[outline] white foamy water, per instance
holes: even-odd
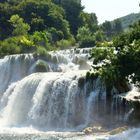
[[[36,56],[32,54],[25,54],[15,55],[5,56],[4,58],[0,59],[0,77],[1,75],[0,82],[0,95],[7,89],[10,84],[19,80],[20,80],[26,76],[30,75],[31,73],[40,72],[64,72],[74,70],[86,70],[90,68],[91,63],[92,62],[88,60],[89,54],[90,49],[72,49],[70,50],[59,51],[53,52],[49,52],[47,56],[42,58],[43,57]]]
[[[0,60],[0,131],[0,139],[7,140],[76,140],[99,140],[123,138],[124,139],[132,133],[135,140],[139,137],[139,129],[135,129],[129,130],[121,134],[113,136],[109,136],[109,134],[100,133],[96,133],[91,135],[86,135],[82,132],[79,132],[84,128],[91,125],[103,123],[108,123],[111,121],[107,112],[108,110],[106,99],[106,88],[103,82],[99,79],[85,79],[86,72],[90,69],[92,62],[88,60],[89,54],[90,49],[73,49],[61,51],[51,52],[45,57],[36,56],[32,54],[16,55],[7,56]],[[117,107],[116,107],[116,113],[118,109]],[[114,118],[118,120],[119,117]]]
[[[70,71],[72,72],[60,73],[56,72],[40,73],[32,74],[19,81],[15,84],[13,84],[7,89],[2,98],[1,103],[3,107],[1,110],[1,117],[0,121],[2,126],[17,126],[32,125],[40,129],[49,130],[55,130],[62,131],[69,130],[73,131],[82,129],[86,124],[93,122],[94,118],[94,113],[96,113],[96,104],[95,106],[95,110],[88,106],[93,106],[92,100],[94,102],[95,98],[94,94],[97,96],[103,93],[104,89],[98,87],[102,87],[100,81],[94,81],[93,85],[89,85],[88,81],[84,86],[85,87],[80,87],[79,82],[79,78],[84,77],[87,71]],[[87,97],[87,89],[89,94]]]
[[[123,133],[118,134],[114,136],[108,136],[110,137],[106,139],[111,140],[139,140],[140,138],[140,128],[135,128],[128,130],[123,132]]]
[[[5,140],[14,140],[12,139],[17,140],[105,140],[106,138],[106,136],[104,134],[100,135],[85,135],[84,133],[80,132],[57,132],[53,131],[45,132],[41,132],[28,127],[29,128],[4,128],[1,130],[0,128],[0,139]]]
[[[23,128],[4,128],[0,129],[0,139],[5,140],[39,140],[139,140],[140,136],[140,129],[138,128],[131,129],[119,134],[111,136],[112,135],[100,133],[90,135],[86,135],[82,132],[57,132],[53,131],[43,132],[36,130],[31,127]]]

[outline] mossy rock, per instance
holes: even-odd
[[[80,77],[78,80],[78,87],[83,88],[85,84],[85,77]]]
[[[108,131],[100,126],[94,126],[92,127],[88,127],[83,130],[84,133],[87,134],[101,133],[106,133]]]
[[[94,80],[98,78],[98,74],[96,73],[95,73],[88,71],[86,74],[86,80]]]
[[[129,128],[126,126],[122,127],[121,127],[111,130],[113,131],[108,132],[108,134],[113,135],[115,135],[123,132],[127,130]]]
[[[86,134],[92,134],[93,132],[93,131],[92,127],[88,127],[86,128],[82,131]]]
[[[50,69],[48,65],[46,64],[47,63],[42,60],[39,61],[38,60],[35,66],[35,71],[38,72],[46,72],[50,71]]]

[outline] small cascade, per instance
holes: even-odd
[[[86,119],[87,127],[89,124],[93,124],[93,125],[97,123],[97,122],[104,123],[101,121],[104,121],[102,117],[101,116],[106,113],[106,91],[105,86],[101,81],[99,78],[97,80],[93,81],[93,87],[91,91],[93,91],[90,94],[90,95],[87,100],[87,111],[86,115],[87,113]]]
[[[20,80],[24,77],[29,74],[29,68],[33,61],[33,56],[29,54],[25,55],[16,55],[6,56],[2,59],[0,59],[0,77],[1,75],[0,82],[0,95],[7,89],[8,85],[9,85],[14,82]]]
[[[125,93],[119,94],[118,92],[117,94],[117,89],[114,93],[116,94],[113,95],[112,106],[112,116],[115,116],[117,121],[118,119],[121,122],[125,122],[129,124],[136,124],[139,120],[140,115],[139,111],[140,103],[140,93],[138,88],[133,85],[132,84],[131,90]]]
[[[30,75],[32,76],[27,77],[19,82],[16,83],[16,85],[14,85],[14,89],[11,90],[11,85],[4,95],[7,95],[8,97],[2,100],[3,102],[4,107],[3,108],[1,111],[1,117],[2,121],[1,124],[5,126],[15,126],[16,124],[23,123],[25,122],[27,115],[31,105],[31,100],[38,84],[41,79],[41,76],[38,75],[34,76]],[[8,98],[8,102],[7,100]]]
[[[90,48],[86,49],[75,49],[60,51],[50,52],[46,55],[48,56],[43,57],[31,54],[24,54],[5,56],[4,58],[0,59],[0,73],[1,77],[0,82],[0,96],[2,96],[2,95],[11,83],[18,82],[16,81],[20,80],[26,76],[36,72],[65,72],[73,70],[77,70],[81,69],[84,70],[86,69],[87,70],[90,68],[91,62],[88,60]],[[84,66],[85,64],[85,68]]]

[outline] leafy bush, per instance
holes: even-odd
[[[44,48],[40,46],[38,46],[36,52],[35,53],[41,56],[46,56],[47,54],[47,50]]]
[[[84,26],[84,27],[79,28],[78,31],[77,37],[79,44],[79,46],[83,48],[84,47],[91,47],[95,46],[96,42],[95,39],[96,41],[95,37],[89,29],[90,28],[88,28]]]
[[[88,36],[84,38],[80,41],[79,40],[79,44],[81,48],[88,47],[94,47],[96,43],[95,38],[94,36]]]
[[[29,53],[36,53],[41,55],[45,55],[47,52],[47,50],[51,50],[52,48],[48,41],[47,37],[42,36],[45,34],[42,32],[36,32],[32,35],[25,35],[21,36],[11,37],[0,42],[0,53],[1,51],[0,55],[2,56],[12,54]]]
[[[60,49],[66,49],[72,47],[75,43],[75,42],[74,38],[70,38],[72,39],[66,40],[62,39],[62,40],[56,42],[56,46]]]
[[[91,53],[91,55],[94,59],[93,64],[97,64],[95,65],[93,65],[93,69],[98,75],[102,77],[108,86],[117,86],[121,84],[119,83],[123,83],[123,85],[131,79],[131,82],[139,86],[140,86],[140,68],[139,70],[140,64],[140,40],[139,36],[140,22],[136,23],[135,26],[132,26],[129,32],[121,34],[113,39],[113,45],[115,45],[114,48],[106,46],[107,47],[98,48],[94,48]]]
[[[91,56],[94,58],[94,62],[92,63],[96,64],[102,62],[104,60],[108,60],[109,61],[115,58],[115,54],[114,56],[115,51],[113,47],[96,47],[98,48],[93,48],[91,52]]]
[[[9,38],[5,40],[0,42],[0,56],[8,55],[13,54],[17,54],[21,53],[21,48],[18,44],[19,42],[19,38],[18,38],[12,37],[14,38]]]
[[[53,43],[57,42],[58,41],[63,39],[64,37],[64,35],[62,31],[58,30],[55,29],[55,28],[51,28],[47,31],[49,32],[51,37],[50,41]]]
[[[49,71],[49,66],[42,60],[38,60],[35,66],[36,73],[37,72],[45,72]]]
[[[96,43],[96,47],[113,47],[113,42],[110,42],[104,41],[102,42],[98,42]]]
[[[21,35],[19,44],[21,48],[21,53],[31,53],[35,51],[36,50],[36,46],[34,42],[32,41],[30,36],[22,36]]]
[[[18,36],[19,35],[26,35],[30,29],[30,26],[26,23],[24,23],[23,17],[22,19],[19,15],[15,14],[17,15],[12,15],[9,21],[13,26],[14,27],[13,34],[14,35]]]

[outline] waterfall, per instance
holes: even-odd
[[[49,130],[53,130],[57,129],[60,130],[67,129],[76,130],[76,128],[81,129],[79,128],[85,125],[85,124],[93,122],[94,118],[94,112],[96,117],[97,110],[93,109],[96,104],[92,103],[98,95],[103,93],[99,90],[97,90],[97,84],[101,83],[98,81],[94,81],[93,85],[90,85],[90,90],[88,84],[90,83],[86,82],[82,93],[82,89],[78,86],[78,82],[80,77],[85,75],[87,71],[72,71],[70,72],[62,73],[54,72],[42,73],[38,73],[32,74],[26,77],[14,84],[9,87],[3,95],[4,96],[1,101],[3,104],[3,109],[1,109],[1,125],[8,126],[14,126],[31,125],[35,127],[42,128]],[[87,95],[86,90],[90,91]]]
[[[0,70],[1,74],[0,85],[0,125],[8,127],[27,126],[32,126],[39,129],[52,130],[79,130],[87,126],[91,123],[93,123],[100,119],[97,112],[105,112],[106,108],[105,106],[106,98],[105,87],[100,79],[90,80],[86,80],[86,72],[90,69],[92,62],[88,60],[90,48],[87,49],[74,49],[61,51],[49,52],[46,57],[42,57],[32,54],[26,54],[6,56],[0,60]],[[103,107],[101,111],[100,106]]]
[[[72,70],[85,69],[89,69],[90,67],[91,62],[89,60],[88,62],[89,53],[90,49],[72,49],[70,50],[50,52],[49,52],[46,57],[42,57],[32,54],[25,54],[15,55],[5,56],[4,58],[0,59],[0,77],[1,75],[0,82],[0,95],[3,94],[8,87],[11,83],[16,82],[24,77],[36,72],[64,72]]]
[[[121,104],[119,99],[114,97],[112,100],[112,105],[108,107],[106,88],[104,83],[100,78],[94,79],[87,78],[86,75],[87,71],[91,68],[92,60],[88,60],[89,56],[90,48],[86,48],[84,49],[74,49],[59,51],[53,51],[42,57],[34,54],[25,54],[6,56],[0,59],[0,73],[1,77],[0,82],[0,127],[27,127],[31,126],[40,130],[67,131],[67,130],[74,131],[78,131],[88,126],[95,125],[99,123],[104,124],[110,123],[115,120],[118,121],[122,121],[122,118],[127,115],[120,112]],[[128,109],[127,113],[132,113]],[[109,107],[111,113],[108,113]],[[118,91],[113,91],[116,93]]]
[[[24,77],[29,74],[29,68],[33,60],[33,56],[29,54],[25,55],[16,55],[6,56],[2,59],[0,59],[0,77],[1,75],[0,82],[0,95],[7,89],[8,85],[9,85],[14,82],[20,80]]]

